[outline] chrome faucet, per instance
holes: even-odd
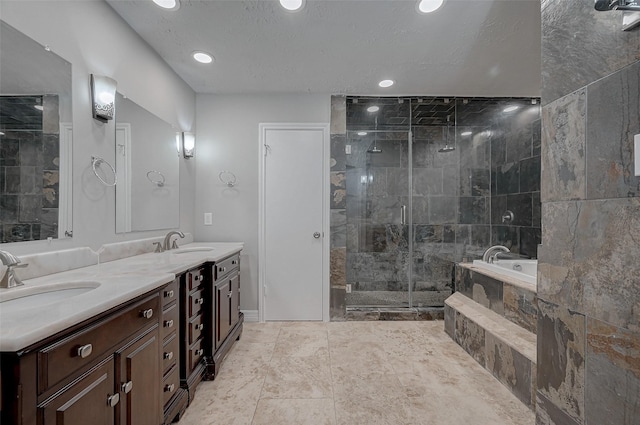
[[[489,248],[484,252],[483,257],[483,261],[489,263],[493,263],[496,259],[497,254],[501,252],[510,252],[509,248],[506,247],[501,245],[497,245]]]
[[[3,277],[0,281],[0,288],[10,288],[18,286],[23,285],[19,277],[15,275],[14,269],[27,267],[28,263],[21,263],[20,259],[9,252],[0,250],[0,259],[3,265],[7,267],[6,271]]]
[[[163,250],[166,251],[178,248],[177,240],[174,240],[172,244],[171,242],[171,238],[173,235],[177,235],[181,238],[185,237],[184,233],[180,231],[171,231],[169,232],[168,232],[164,239],[163,246]]]

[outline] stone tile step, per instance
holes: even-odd
[[[479,268],[471,264],[457,264],[456,269],[456,291],[500,315],[517,325],[532,333],[537,332],[537,294],[535,285]]]
[[[518,326],[499,314],[481,305],[457,291],[445,301],[445,330],[450,337],[504,385],[525,404],[532,410],[535,406],[536,384],[536,335]]]

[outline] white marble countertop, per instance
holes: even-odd
[[[48,337],[110,309],[171,282],[176,275],[207,262],[216,262],[243,249],[242,243],[192,243],[164,253],[148,253],[22,281],[24,285],[19,287],[6,289],[0,288],[0,352],[16,352]],[[85,288],[86,292],[70,296],[62,295],[66,292],[48,292],[60,298],[52,302],[44,295],[23,299],[17,309],[10,301],[3,307],[3,302],[32,294],[58,290],[63,288],[69,290],[66,294],[71,294],[75,291],[82,292],[76,288]]]

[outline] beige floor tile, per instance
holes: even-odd
[[[242,338],[233,347],[214,382],[201,382],[195,399],[178,425],[319,425],[328,424],[351,425],[365,424],[414,425],[534,425],[535,415],[444,333],[442,321],[436,322],[292,322],[257,324],[246,324]]]
[[[277,339],[274,351],[274,356],[301,356],[328,355],[328,340],[326,327],[311,326],[303,327],[283,326]]]
[[[332,398],[327,398],[323,399],[261,399],[258,403],[252,425],[335,425],[335,413],[334,402]]]
[[[300,357],[293,356],[279,357],[274,357],[271,362],[262,392],[261,398],[333,398],[332,382],[328,356],[319,355]]]
[[[282,324],[281,322],[268,322],[266,323],[244,323],[241,337],[241,341],[252,342],[274,343],[280,331]]]
[[[411,404],[412,416],[418,420],[417,424],[428,425],[466,425],[470,424],[477,425],[533,425],[535,422],[535,416],[532,412],[523,422],[513,422],[508,418],[503,417],[495,410],[494,406],[484,400],[481,395],[473,396],[456,397],[432,395],[428,397],[418,397],[409,399]]]

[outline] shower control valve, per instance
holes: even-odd
[[[506,210],[503,214],[501,218],[502,223],[506,223],[507,224],[511,223],[514,219],[514,214],[512,211],[508,210]]]

